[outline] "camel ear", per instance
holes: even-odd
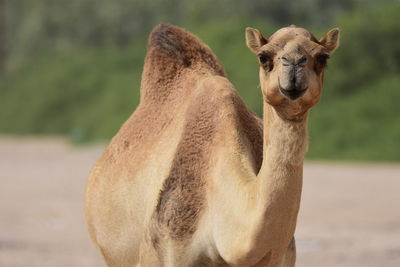
[[[248,27],[246,29],[246,43],[248,47],[252,52],[257,53],[260,47],[267,43],[267,41],[262,35],[259,30]]]
[[[333,53],[339,46],[340,32],[338,28],[333,28],[335,29],[330,30],[326,35],[319,40],[319,43],[327,49],[329,53]]]

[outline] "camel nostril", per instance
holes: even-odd
[[[292,65],[292,64],[289,59],[288,59],[284,56],[281,57],[281,61],[283,65],[284,66],[288,66]]]
[[[304,56],[303,57],[299,59],[296,65],[300,66],[304,66],[307,62],[307,58],[308,57]]]

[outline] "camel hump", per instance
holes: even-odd
[[[158,24],[152,31],[150,35],[148,45],[149,55],[159,59],[160,57],[166,60],[173,61],[182,67],[188,67],[199,64],[205,66],[214,71],[214,74],[218,75],[225,76],[225,72],[222,65],[209,47],[198,38],[184,29],[179,27],[168,24]]]
[[[158,24],[152,31],[149,37],[147,47],[147,51],[142,78],[142,86],[141,91],[153,90],[167,84],[171,85],[173,80],[178,77],[181,72],[186,69],[192,69],[195,71],[199,70],[208,72],[214,75],[226,76],[223,66],[208,46],[195,36],[182,28],[168,24]]]

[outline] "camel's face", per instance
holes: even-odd
[[[335,50],[338,45],[339,35],[339,29],[330,30],[319,42],[307,30],[293,26],[281,29],[275,33],[267,40],[262,36],[258,30],[246,28],[246,39],[248,47],[258,56],[260,64],[260,81],[264,99],[277,110],[280,114],[288,119],[295,119],[304,115],[308,109],[317,103],[320,98],[323,81],[323,72],[330,54]]]

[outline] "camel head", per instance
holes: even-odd
[[[246,28],[246,41],[248,48],[257,55],[260,65],[260,72],[259,72],[261,87],[264,99],[267,103],[274,107],[278,114],[286,119],[295,120],[303,118],[309,109],[319,101],[323,84],[324,71],[328,58],[338,46],[339,42],[339,29],[332,29],[323,37],[319,41],[308,31],[293,25],[288,27],[280,29],[267,39],[256,29],[250,28]]]

